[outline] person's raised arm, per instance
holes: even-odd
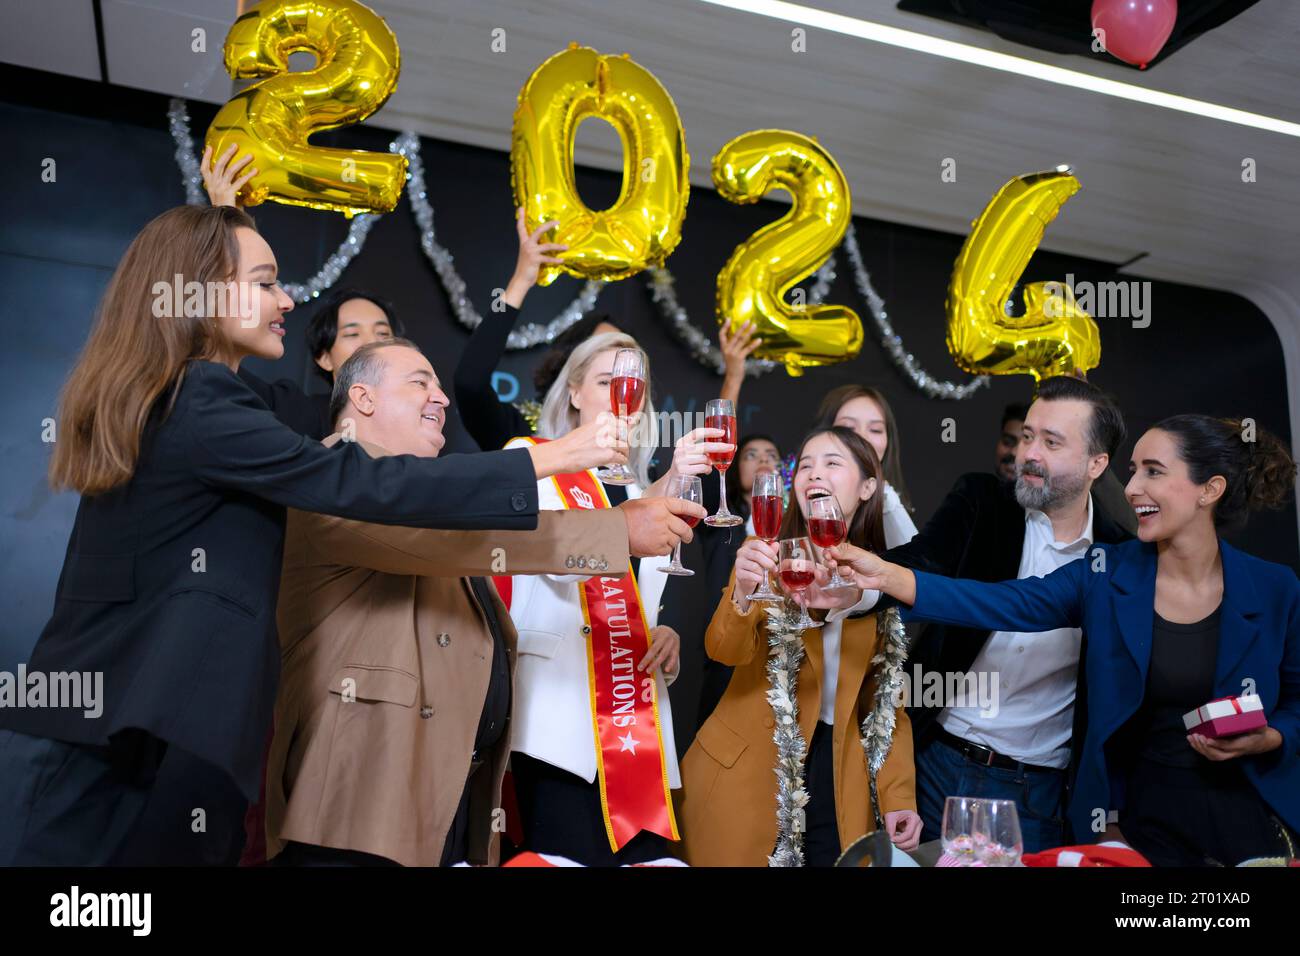
[[[242,491],[285,506],[364,521],[444,528],[532,529],[537,526],[538,476],[528,451],[522,449],[428,459],[404,455],[373,459],[353,441],[328,449],[286,427],[230,369],[213,363],[191,362],[172,416],[179,432],[185,437],[190,462],[199,479],[212,487]]]
[[[466,429],[483,450],[500,448],[512,438],[529,434],[531,430],[524,416],[511,404],[501,401],[492,384],[493,375],[505,353],[509,334],[515,323],[527,292],[536,282],[541,264],[558,262],[550,253],[565,250],[567,246],[541,242],[542,234],[557,224],[553,221],[544,224],[531,234],[525,229],[522,208],[517,211],[516,230],[519,242],[519,252],[514,272],[501,297],[502,311],[491,309],[472,333],[453,374],[453,388],[458,412]]]
[[[944,577],[896,565],[877,555],[846,543],[823,551],[823,555],[840,569],[842,577],[847,570],[858,587],[880,591],[911,607],[908,617],[974,628],[1025,632],[1029,633],[1082,625],[1083,598],[1092,566],[1091,556],[1075,560],[1046,576],[992,583]]]
[[[719,397],[732,401],[734,407],[739,409],[739,397],[745,374],[745,361],[762,343],[762,338],[755,338],[755,326],[746,320],[734,333],[729,331],[730,322],[725,322],[719,327],[718,338],[720,348],[724,358],[724,379]]]

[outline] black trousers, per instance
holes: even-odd
[[[1135,762],[1126,785],[1126,806],[1119,816],[1119,827],[1126,840],[1155,866],[1233,866],[1245,860],[1258,857],[1289,856],[1300,842],[1268,807],[1242,772],[1233,762],[1190,768],[1171,767],[1140,759]]]
[[[642,831],[616,854],[611,850],[605,828],[600,800],[598,780],[591,782],[547,763],[520,753],[512,753],[511,766],[524,834],[523,850],[562,856],[587,866],[616,866],[639,863],[672,856],[668,841],[659,835]]]
[[[806,832],[804,838],[805,865],[812,867],[832,867],[842,851],[835,810],[833,726],[820,721],[816,725],[805,763],[805,787],[810,797],[805,809]]]
[[[243,842],[243,817],[247,802],[226,773],[182,750],[143,733],[118,735],[112,747],[94,747],[0,730],[0,865],[21,866],[177,866],[236,865]]]

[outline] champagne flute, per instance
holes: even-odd
[[[696,503],[702,503],[702,483],[700,477],[692,475],[674,475],[669,480],[665,489],[665,496],[678,498]],[[692,576],[694,572],[682,565],[680,558],[681,540],[675,545],[671,563],[658,569],[664,573],[681,576]],[[694,528],[700,519],[694,515],[681,515],[682,520]]]
[[[847,524],[837,499],[832,493],[819,497],[808,499],[808,516],[809,536],[818,547],[823,549],[837,546],[845,541],[847,533]],[[823,586],[823,590],[854,588],[854,583],[841,578],[836,567],[827,583]]]
[[[705,523],[714,527],[729,527],[743,524],[743,519],[729,511],[726,498],[725,473],[732,462],[735,450],[737,427],[734,406],[730,400],[721,399],[707,401],[705,413],[705,427],[723,430],[724,435],[711,441],[730,444],[734,447],[728,452],[708,452],[708,458],[719,473],[720,489],[720,505],[716,513],[705,518]]]
[[[611,408],[614,415],[624,420],[640,411],[646,394],[646,356],[640,349],[625,348],[617,350],[610,382]],[[637,481],[636,475],[625,465],[619,465],[597,469],[596,476],[602,483],[614,485],[630,485]]]
[[[815,578],[815,559],[811,543],[807,537],[790,538],[779,541],[779,560],[778,564],[780,579],[785,589],[792,594],[803,594]],[[822,627],[821,622],[815,621],[809,616],[806,606],[800,603],[801,617],[797,624],[802,629]]]
[[[755,476],[751,496],[751,508],[756,536],[770,544],[777,540],[783,515],[784,501],[784,484],[780,471],[774,470],[759,473]],[[765,568],[761,586],[749,596],[749,601],[766,602],[780,602],[785,598],[771,589],[768,573]]]

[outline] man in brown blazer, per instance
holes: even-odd
[[[443,865],[461,861],[495,864],[504,817],[499,800],[509,747],[509,714],[516,631],[487,574],[571,573],[574,562],[612,574],[624,573],[631,555],[665,554],[692,533],[679,514],[705,515],[698,504],[652,497],[607,510],[543,513],[533,532],[448,532],[382,526],[290,510],[278,611],[282,669],[266,778],[267,852],[282,863]],[[401,339],[364,346],[338,371],[330,412],[339,431],[324,443],[354,438],[372,455],[403,453],[434,457],[442,447],[442,423],[448,401],[430,364],[414,345]]]

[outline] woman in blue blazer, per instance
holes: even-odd
[[[850,565],[859,585],[884,591],[913,608],[909,616],[964,626],[1035,632],[1065,626],[1084,628],[1088,725],[1069,814],[1077,839],[1088,833],[1123,839],[1157,865],[1231,865],[1258,856],[1294,855],[1300,820],[1300,582],[1290,568],[1241,553],[1219,538],[1220,530],[1240,524],[1251,509],[1279,506],[1294,487],[1296,466],[1281,443],[1248,423],[1184,414],[1164,420],[1144,434],[1135,447],[1126,493],[1139,518],[1138,540],[1096,547],[1086,556],[1045,577],[993,583],[949,579],[892,565],[864,551],[844,546],[827,552],[833,562]],[[1213,699],[1254,693],[1260,697],[1268,725],[1240,736],[1212,739],[1186,732],[1180,716]]]

